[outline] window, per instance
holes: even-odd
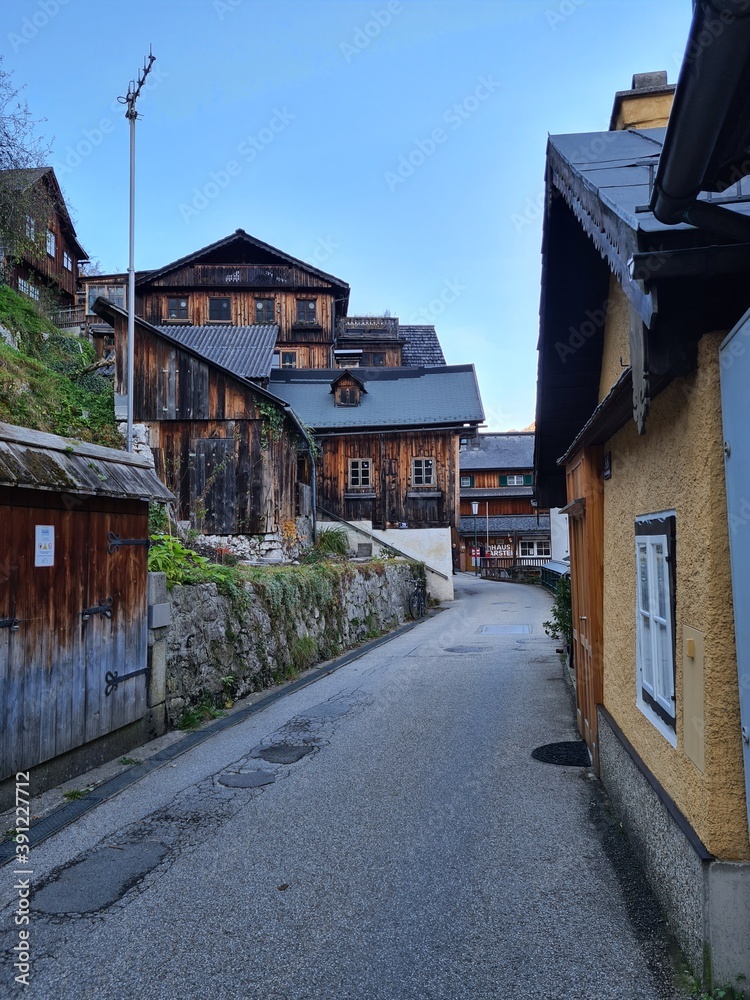
[[[519,543],[519,555],[529,557],[549,557],[550,553],[550,544],[548,540],[521,540]]]
[[[48,255],[54,257],[56,250],[56,239],[55,234],[51,231],[47,229],[46,236],[46,247]]]
[[[67,251],[63,251],[63,265],[66,270],[72,271],[73,267],[73,263],[70,255]]]
[[[474,488],[475,479],[473,475],[460,475],[460,486],[463,488]]]
[[[25,218],[25,229],[27,238],[33,240],[35,237],[35,221],[32,216],[27,214]]]
[[[38,302],[40,296],[38,288],[26,280],[19,277],[18,282],[18,288],[19,292]]]
[[[354,488],[369,487],[372,485],[371,478],[371,461],[368,459],[349,459],[349,487]]]
[[[346,406],[355,406],[359,405],[359,388],[355,386],[342,386],[337,389],[336,397],[337,405]]]
[[[531,486],[533,483],[533,476],[530,474],[501,474],[498,478],[498,486]]]
[[[297,368],[297,356],[295,351],[281,351],[281,368]]]
[[[412,486],[425,486],[434,485],[435,479],[435,464],[433,458],[414,458],[412,461]]]
[[[304,300],[298,299],[296,302],[296,322],[299,324],[312,324],[316,323],[316,304],[315,300]]]
[[[168,300],[168,318],[171,320],[188,320],[188,298],[172,298],[171,296]]]
[[[636,631],[637,705],[672,744],[676,746],[675,727],[675,558],[675,512],[662,512],[637,518],[635,525],[636,559]]]
[[[255,299],[255,322],[259,324],[264,324],[275,323],[275,311],[273,299]]]
[[[90,315],[93,311],[93,304],[97,297],[104,297],[121,308],[126,308],[126,289],[124,285],[102,285],[97,284],[88,286],[88,311]]]
[[[360,365],[364,367],[374,367],[385,366],[385,352],[363,352],[360,359]]]
[[[229,298],[209,298],[209,321],[216,322],[227,322],[231,321],[231,304]]]

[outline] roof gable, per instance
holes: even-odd
[[[321,283],[328,284],[344,292],[348,302],[349,284],[251,236],[242,229],[238,229],[232,234],[159,268],[146,272],[136,283],[143,285],[164,277],[172,272],[188,265],[199,264],[247,264],[259,266],[284,265],[294,267],[318,279]]]

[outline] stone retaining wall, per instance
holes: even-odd
[[[166,635],[166,713],[171,726],[178,724],[186,707],[207,701],[219,706],[224,698],[233,700],[292,676],[294,672],[331,657],[368,638],[372,638],[403,622],[416,580],[423,570],[420,564],[403,561],[267,569],[234,598],[219,593],[215,584],[175,586],[169,595],[171,622]]]

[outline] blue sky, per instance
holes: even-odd
[[[124,94],[152,44],[156,61],[138,106],[136,268],[157,267],[240,229],[347,281],[351,287],[350,314],[395,314],[404,322],[435,322],[449,364],[476,364],[490,430],[520,429],[534,420],[542,203],[546,134],[606,130],[615,91],[629,88],[633,73],[665,68],[675,82],[692,14],[689,0],[281,0],[5,0],[0,50],[35,117],[47,119],[39,129],[54,142],[51,159],[68,200],[82,245],[108,272],[128,268],[128,125],[115,98]]]

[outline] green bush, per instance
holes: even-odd
[[[552,619],[543,623],[544,630],[551,638],[564,638],[567,649],[571,648],[573,634],[572,621],[571,587],[571,581],[569,576],[561,576],[557,584],[555,598],[552,608]]]

